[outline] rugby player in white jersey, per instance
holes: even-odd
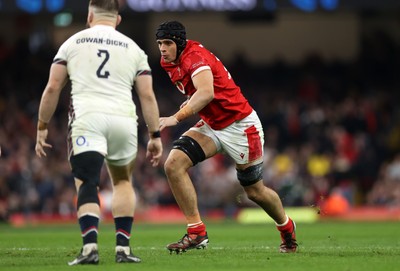
[[[77,258],[67,264],[69,265],[86,264],[97,264],[99,260],[97,238],[100,213],[98,190],[101,169],[105,160],[113,187],[112,212],[114,218],[116,235],[115,261],[137,263],[142,260],[133,254],[129,243],[133,221],[136,200],[131,178],[137,151],[138,138],[136,107],[132,99],[132,87],[134,86],[140,101],[144,120],[148,126],[149,138],[147,146],[147,154],[153,167],[157,166],[162,154],[162,146],[159,129],[159,110],[153,89],[151,72],[145,52],[132,40],[115,29],[120,22],[118,0],[90,0],[87,21],[89,28],[75,34],[62,44],[51,65],[49,78],[41,99],[38,116],[36,154],[40,157],[46,156],[44,148],[52,148],[46,141],[48,131],[47,126],[57,106],[60,93],[69,78],[72,83],[68,141],[69,158],[77,190],[77,214],[81,230],[83,246]]]

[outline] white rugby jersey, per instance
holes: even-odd
[[[136,107],[132,99],[132,87],[137,76],[151,71],[146,54],[133,40],[119,32],[111,26],[99,25],[80,31],[72,36],[62,44],[54,59],[53,63],[63,64],[67,66],[68,74],[72,84],[70,118],[77,118],[82,115],[89,112],[102,112],[102,113],[136,117]]]

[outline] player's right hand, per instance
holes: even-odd
[[[162,155],[163,149],[161,138],[154,138],[150,139],[147,145],[147,148],[146,157],[150,159],[150,163],[151,163],[153,167],[156,167],[159,163]]]
[[[50,144],[46,143],[46,141],[48,133],[48,129],[43,129],[45,130],[37,130],[37,137],[35,149],[37,157],[42,157],[42,156],[46,157],[47,155],[44,150],[45,147],[49,148],[53,148],[52,147]]]
[[[161,117],[159,120],[160,125],[159,129],[161,132],[164,128],[177,125],[179,122],[176,118],[175,116],[170,116],[168,117]]]

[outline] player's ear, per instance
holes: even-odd
[[[94,15],[92,10],[89,10],[87,20],[87,24],[90,25],[93,20]]]
[[[123,18],[119,15],[117,16],[117,20],[116,24],[117,26],[121,23],[122,19]]]

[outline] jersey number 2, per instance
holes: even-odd
[[[106,50],[98,50],[97,56],[101,58],[103,57],[103,55],[105,56],[104,59],[97,70],[96,73],[99,78],[106,78],[106,79],[110,76],[110,72],[108,71],[103,71],[103,69],[105,65],[109,59],[110,55],[108,51]]]

